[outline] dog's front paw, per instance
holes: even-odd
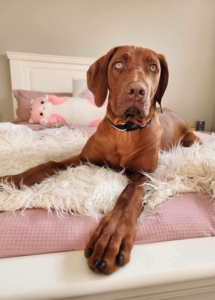
[[[123,266],[127,264],[130,259],[130,255],[135,239],[136,227],[135,223],[122,215],[111,212],[106,216],[102,219],[99,225],[94,233],[91,237],[85,249],[85,256],[88,260],[88,264],[89,268],[95,272],[99,273],[110,274],[116,271],[119,266]]]

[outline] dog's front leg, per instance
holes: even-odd
[[[113,210],[102,219],[96,230],[91,237],[85,249],[85,255],[88,260],[88,265],[91,270],[99,273],[110,274],[117,270],[119,266],[126,265],[130,259],[130,254],[134,244],[136,232],[136,222],[143,209],[143,202],[144,190],[142,186],[141,186],[146,179],[140,174],[138,174],[133,182],[128,184],[119,197]]]
[[[34,167],[22,173],[15,175],[11,175],[5,176],[0,178],[0,181],[5,181],[10,183],[14,183],[16,187],[20,188],[21,182],[25,185],[30,186],[36,183],[39,183],[46,178],[53,175],[58,171],[67,169],[68,166],[75,166],[79,165],[82,160],[79,155],[76,156],[68,159],[66,159],[60,162],[49,161],[47,162]]]

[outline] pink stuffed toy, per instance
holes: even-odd
[[[31,116],[29,122],[32,123],[38,123],[42,124],[53,123],[58,123],[79,125],[86,126],[98,126],[101,120],[105,116],[106,107],[97,108],[93,102],[92,99],[88,99],[76,97],[58,97],[54,95],[46,95],[31,101],[32,104],[31,109]]]
[[[31,123],[41,123],[39,124],[56,123],[54,122],[60,123],[67,124],[67,122],[65,118],[59,115],[59,109],[58,105],[61,104],[65,103],[67,101],[68,97],[59,97],[52,95],[46,95],[42,97],[34,100],[31,100],[32,105],[31,110],[31,117],[29,121]]]

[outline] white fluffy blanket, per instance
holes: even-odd
[[[102,168],[89,164],[79,166],[75,168],[69,168],[65,171],[62,171],[47,179],[41,183],[31,187],[24,186],[19,190],[7,183],[0,183],[0,211],[14,211],[19,209],[34,208],[44,208],[48,210],[54,209],[61,213],[68,212],[81,215],[96,216],[102,212],[106,214],[113,208],[117,198],[129,181],[122,173],[117,173],[110,169]],[[201,146],[196,144],[189,148],[185,148],[178,146],[170,152],[166,152],[160,153],[159,165],[154,174],[147,174],[150,181],[144,185],[146,192],[145,200],[147,200],[146,210],[150,210],[170,197],[178,193],[191,192],[196,192],[215,197],[215,134],[209,140],[204,142]],[[76,130],[76,131],[65,128],[53,130],[45,134],[41,131],[36,133],[24,126],[16,126],[12,125],[11,129],[3,130],[0,129],[0,176],[20,173],[38,164],[51,160],[59,161],[68,157],[78,154],[87,140],[87,136],[84,131]]]

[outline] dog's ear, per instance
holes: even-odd
[[[108,90],[108,84],[107,71],[108,65],[115,52],[116,52],[118,48],[112,48],[107,54],[103,56],[92,64],[88,70],[87,73],[87,84],[89,89],[94,95],[95,99],[95,103],[98,107],[102,106],[106,99]]]
[[[155,95],[155,99],[159,104],[161,109],[161,113],[163,110],[162,103],[161,101],[164,93],[167,87],[168,81],[169,76],[168,65],[165,58],[162,54],[159,54],[158,57],[160,62],[161,68],[161,72],[159,84]]]

